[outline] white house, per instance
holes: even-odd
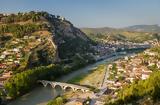
[[[160,61],[156,64],[159,69],[160,69]]]
[[[141,79],[144,80],[148,78],[149,76],[150,75],[146,73],[142,73]]]
[[[19,52],[21,50],[18,48],[14,48],[13,51],[15,52]]]
[[[153,71],[147,70],[148,71],[142,70],[142,74],[141,79],[144,80],[148,78],[152,72]]]
[[[2,55],[1,54],[0,59],[5,59],[6,55]]]

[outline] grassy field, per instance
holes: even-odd
[[[74,78],[73,78],[67,82],[74,84],[87,85],[95,87],[99,87],[101,84],[105,73],[106,67],[105,65],[100,65],[95,69],[90,71],[86,74],[81,74],[77,76]]]

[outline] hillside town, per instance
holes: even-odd
[[[142,43],[137,43],[131,42],[127,41],[129,42],[124,42],[120,41],[116,40],[118,41],[109,41],[106,43],[99,43],[98,45],[94,46],[92,46],[95,50],[97,53],[96,55],[95,53],[95,59],[103,59],[107,57],[109,57],[116,54],[116,52],[124,52],[125,54],[125,51],[133,50],[150,48],[153,43],[150,42],[150,41]]]
[[[41,37],[37,35],[36,36],[32,35],[33,36],[25,36],[22,38],[18,38],[10,41],[7,46],[9,46],[9,48],[3,47],[2,48],[0,51],[1,52],[0,55],[0,75],[1,73],[0,81],[1,85],[8,79],[11,77],[14,72],[16,72],[16,70],[14,69],[21,70],[25,69],[28,64],[28,61],[32,52],[33,51],[41,45],[43,45],[48,44],[45,42],[49,39],[45,39],[47,38],[41,39],[44,37]],[[42,34],[43,34],[43,32],[39,32]],[[21,72],[20,70],[19,72]],[[7,75],[9,76],[6,76]]]
[[[132,54],[128,56],[125,56],[122,58],[113,62],[113,63],[105,65],[106,67],[106,75],[101,75],[99,76],[104,76],[104,82],[103,87],[99,87],[100,91],[95,93],[72,93],[68,93],[68,95],[72,95],[73,96],[68,96],[71,101],[70,101],[65,105],[82,105],[88,100],[89,105],[103,105],[105,102],[106,98],[111,98],[112,101],[117,98],[118,92],[120,90],[124,88],[122,87],[128,86],[134,82],[141,80],[147,80],[154,70],[160,70],[160,62],[157,58],[159,57],[159,53],[157,51],[153,51],[150,49],[145,50],[145,51],[138,54]],[[89,98],[89,99],[87,98],[88,96]],[[85,81],[87,81],[86,79]]]
[[[144,80],[148,79],[151,74],[156,70],[160,70],[160,62],[158,58],[159,58],[159,53],[155,51],[149,49],[147,50],[146,50],[142,53],[138,54],[134,54],[130,56],[126,56],[122,59],[118,60],[114,62],[112,63],[114,64],[109,64],[107,69],[109,72],[109,76],[105,83],[107,88],[108,88],[109,94],[107,91],[107,96],[111,96],[113,100],[117,97],[117,91],[123,88],[123,87],[128,85],[136,81],[143,80]]]

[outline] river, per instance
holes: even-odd
[[[9,103],[8,105],[46,105],[47,102],[52,99],[58,95],[63,93],[61,89],[60,88],[56,88],[56,89],[51,88],[51,86],[45,87],[41,86],[43,85],[38,85],[37,88],[36,88],[30,92]],[[104,60],[96,62],[96,63],[89,65],[83,68],[73,72],[67,75],[60,77],[62,78],[57,79],[57,81],[66,82],[71,79],[78,75],[86,73],[88,73],[89,70],[94,70],[92,69],[98,66],[98,65],[110,63],[127,55],[119,55],[117,56],[116,56],[104,59]],[[128,56],[131,54],[127,54]]]

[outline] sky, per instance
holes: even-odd
[[[3,13],[10,13],[14,12],[16,13],[20,11],[20,12],[33,11],[46,11],[52,14],[64,16],[67,20],[71,21],[75,26],[80,27],[114,27],[118,28],[123,27],[134,25],[138,25],[145,24],[147,25],[160,24],[160,0],[0,0],[0,12]]]

